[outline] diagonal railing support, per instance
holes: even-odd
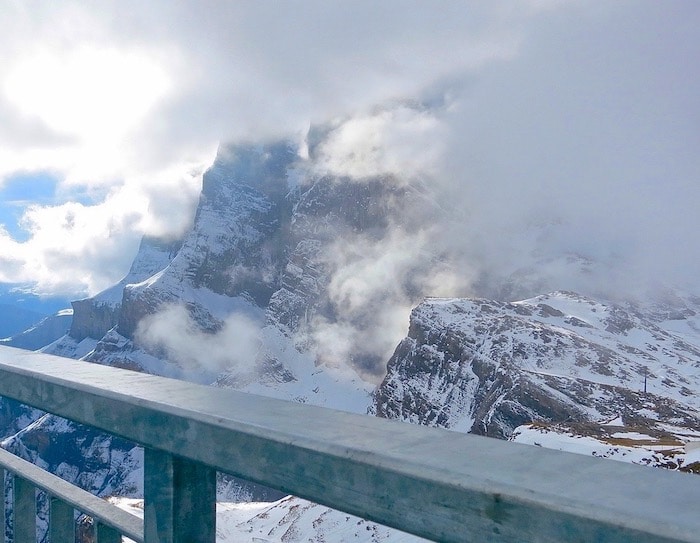
[[[19,543],[27,542],[36,543],[36,516],[37,512],[36,491],[40,490],[49,494],[49,530],[51,543],[75,543],[75,523],[74,510],[90,515],[98,525],[97,536],[102,538],[101,543],[113,541],[122,542],[120,533],[139,543],[143,543],[143,531],[141,519],[120,509],[114,505],[83,490],[60,478],[0,448],[0,468],[13,475],[14,488],[13,521],[15,537],[14,542]],[[4,539],[0,537],[0,542],[4,543]]]
[[[205,543],[214,543],[216,535],[216,471],[201,464],[179,458],[171,454],[147,447],[145,451],[144,488],[144,533],[145,543],[186,543],[194,541]]]

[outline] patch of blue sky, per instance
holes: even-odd
[[[0,223],[11,236],[17,241],[22,242],[27,240],[31,234],[21,225],[21,219],[28,207],[32,205],[58,205],[70,201],[80,202],[87,205],[95,202],[95,195],[79,187],[67,191],[63,189],[59,190],[60,179],[49,172],[32,172],[17,174],[7,179],[0,187]]]

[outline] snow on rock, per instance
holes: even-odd
[[[67,334],[38,350],[45,353],[68,358],[80,359],[89,354],[95,347],[98,341],[95,339],[87,337],[79,341]]]
[[[376,392],[373,411],[382,416],[499,437],[508,437],[517,426],[533,421],[591,421],[621,415],[625,418],[671,422],[691,428],[700,428],[700,349],[690,341],[667,330],[640,311],[594,300],[569,292],[555,293],[513,303],[481,299],[428,299],[413,310],[408,336],[397,348],[388,365],[388,374]],[[642,391],[646,378],[647,392]]]
[[[105,333],[116,325],[119,317],[124,288],[130,284],[139,282],[144,280],[166,267],[179,248],[180,241],[167,242],[145,237],[142,241],[136,256],[128,273],[120,282],[92,297],[72,302],[74,315],[69,334],[72,338],[78,341],[88,338],[99,340]]]

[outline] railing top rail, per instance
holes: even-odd
[[[0,466],[32,483],[36,487],[63,501],[81,512],[91,516],[100,522],[117,530],[138,543],[143,543],[143,523],[140,518],[120,509],[106,501],[93,495],[34,465],[0,448]]]
[[[573,540],[638,541],[700,541],[700,517],[697,513],[700,485],[697,476],[641,467],[326,409],[251,395],[4,347],[0,349],[0,394],[122,437],[357,515],[428,538],[444,541],[564,541]]]

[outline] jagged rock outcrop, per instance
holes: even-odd
[[[102,303],[91,298],[88,298],[71,302],[75,317],[72,322],[69,332],[70,336],[79,342],[86,338],[100,339],[109,329],[116,325],[119,312],[119,308],[118,304]]]
[[[333,263],[326,252],[339,239],[351,239],[355,235],[361,234],[371,240],[381,240],[389,234],[391,227],[398,223],[410,234],[413,224],[406,218],[400,219],[400,212],[417,208],[422,198],[414,187],[386,178],[367,179],[360,183],[324,175],[297,195],[289,231],[286,261],[277,289],[270,300],[267,315],[268,321],[282,328],[288,333],[294,333],[311,324],[314,317],[319,316],[332,320],[338,318],[337,311],[328,300],[328,285],[333,269]],[[422,263],[416,262],[416,272]]]
[[[144,316],[156,313],[160,307],[175,300],[187,304],[202,329],[216,331],[222,319],[196,297],[196,291],[203,289],[226,298],[243,297],[260,307],[265,307],[277,286],[284,263],[285,235],[290,219],[290,205],[285,198],[287,193],[286,168],[292,164],[295,154],[288,144],[278,143],[260,149],[248,145],[222,151],[213,166],[204,176],[203,188],[193,228],[185,238],[181,248],[165,272],[144,283],[128,285],[125,289],[123,306],[117,329],[122,336],[133,339],[139,322]]]
[[[222,330],[228,317],[237,312],[273,331],[264,333],[256,364],[261,368],[277,359],[281,341],[308,354],[312,363],[318,360],[315,346],[323,334],[316,333],[320,322],[328,328],[336,325],[355,334],[353,349],[335,364],[350,362],[356,369],[382,375],[387,353],[393,346],[393,339],[385,340],[385,353],[362,339],[362,334],[377,336],[384,299],[375,298],[349,316],[341,312],[329,289],[340,264],[340,239],[359,245],[388,244],[398,224],[403,234],[409,237],[433,209],[419,186],[386,175],[357,180],[316,173],[289,142],[281,141],[258,145],[237,145],[221,149],[213,166],[204,174],[203,187],[192,230],[184,237],[181,247],[165,269],[140,282],[125,284],[115,330],[104,334],[86,360],[181,377],[185,370],[174,360],[139,336],[139,324],[173,304],[183,305],[199,330],[212,335]],[[431,256],[418,256],[395,288],[404,306],[417,300],[421,290],[414,284],[431,272]],[[170,359],[170,370],[154,359]],[[223,376],[220,382],[241,381]]]
[[[5,439],[1,444],[3,448],[21,457],[38,464],[61,477],[97,495],[108,496],[116,492],[127,495],[134,495],[142,489],[142,483],[135,475],[134,469],[142,464],[142,451],[127,441],[51,415],[44,414],[12,436]]]
[[[379,416],[504,438],[520,425],[534,421],[559,422],[579,422],[613,418],[618,415],[635,424],[667,422],[700,429],[700,352],[693,342],[644,316],[640,309],[601,303],[572,293],[561,292],[520,302],[510,303],[479,299],[428,299],[413,310],[408,337],[401,342],[388,364],[388,374],[377,390],[373,410]],[[648,392],[643,391],[645,379]]]

